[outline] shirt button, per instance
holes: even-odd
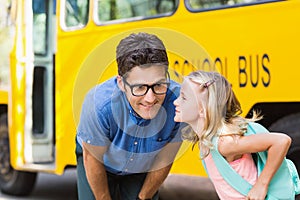
[[[90,144],[92,142],[89,140],[87,140],[87,143]]]
[[[135,140],[134,145],[137,145],[139,143],[136,141]]]
[[[125,172],[129,171],[127,170],[129,169],[125,169]]]
[[[133,161],[133,158],[130,158],[130,161]]]

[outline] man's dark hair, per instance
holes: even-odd
[[[165,47],[163,43],[156,35],[145,33],[139,33],[135,34],[131,34],[127,37],[121,40],[116,50],[118,69],[118,75],[123,76],[133,68],[137,66],[145,66],[156,65],[165,66],[167,71],[169,63]]]

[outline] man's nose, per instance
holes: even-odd
[[[145,95],[144,99],[148,102],[153,102],[156,98],[156,97],[152,89],[153,88],[149,88],[149,89]]]

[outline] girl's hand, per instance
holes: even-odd
[[[252,188],[249,192],[246,198],[246,200],[265,200],[266,194],[267,196],[268,186],[264,184],[260,184],[258,181]]]

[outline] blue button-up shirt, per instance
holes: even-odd
[[[181,135],[179,127],[179,123],[174,122],[175,109],[173,102],[179,94],[180,86],[172,80],[163,104],[155,118],[146,120],[137,115],[130,105],[124,93],[118,88],[116,79],[115,77],[103,83],[98,85],[89,91],[83,103],[80,121],[77,131],[77,140],[82,147],[82,142],[97,146],[106,146],[107,150],[103,156],[104,165],[109,172],[116,174],[122,174],[140,173],[149,171],[156,156],[165,145],[170,142],[182,142]]]

